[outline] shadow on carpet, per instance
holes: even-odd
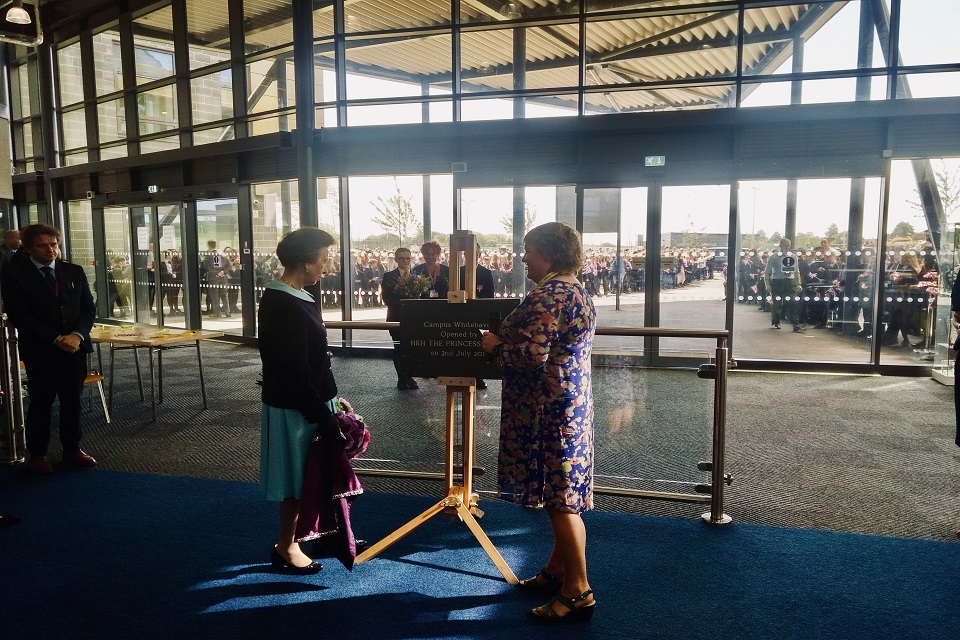
[[[0,512],[21,515],[22,523],[0,530],[0,618],[4,637],[115,638],[243,638],[311,636],[348,639],[467,638],[555,638],[561,633],[601,639],[761,639],[804,638],[856,640],[861,638],[936,639],[960,637],[960,544],[738,524],[713,528],[698,521],[594,511],[586,515],[591,583],[599,605],[592,622],[564,631],[529,620],[526,611],[544,599],[519,592],[506,583],[464,524],[438,516],[350,574],[336,560],[325,560],[322,573],[305,578],[270,573],[269,551],[275,535],[276,508],[250,483],[116,472],[62,470],[50,477],[30,477],[21,466],[0,472]],[[551,536],[545,513],[485,500],[481,525],[518,576],[534,575],[546,559]],[[371,493],[358,497],[353,509],[354,531],[371,541],[380,539],[440,499]]]

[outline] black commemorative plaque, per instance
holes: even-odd
[[[481,349],[482,333],[490,329],[491,324],[507,316],[520,302],[519,298],[472,299],[462,303],[451,303],[444,300],[411,299],[400,301],[400,333],[401,357],[411,375],[418,377],[437,377],[442,376],[496,379],[500,377],[499,369]]]

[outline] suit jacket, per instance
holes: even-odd
[[[491,270],[483,266],[478,264],[476,274],[476,299],[495,298],[493,275]],[[465,267],[460,267],[460,281],[462,287],[465,283]]]
[[[399,303],[401,299],[396,293],[395,289],[397,281],[401,278],[401,272],[399,268],[388,272],[383,276],[381,285],[382,293],[382,297],[387,308],[386,322],[392,322],[399,321]]]
[[[47,284],[43,275],[30,259],[12,261],[3,269],[1,286],[4,308],[18,332],[20,353],[25,357],[39,356],[56,349],[54,344],[58,336],[78,333],[82,339],[80,351],[91,354],[93,347],[89,335],[95,321],[96,309],[85,272],[81,267],[58,259],[55,264],[55,275],[59,284],[59,300]]]

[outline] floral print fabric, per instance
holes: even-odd
[[[498,336],[505,342],[498,358],[503,377],[502,407],[498,469],[501,498],[521,504],[550,506],[566,512],[579,513],[593,508],[594,412],[591,379],[591,351],[595,329],[596,311],[582,284],[552,280],[532,290],[517,308],[504,319]]]

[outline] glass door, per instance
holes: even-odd
[[[183,261],[182,208],[179,204],[156,206],[156,217],[158,226],[156,235],[159,239],[159,256],[154,278],[154,286],[159,285],[158,300],[155,307],[159,310],[163,327],[186,328],[185,320],[184,277]]]
[[[133,322],[133,271],[132,266],[130,212],[126,207],[105,207],[104,212],[105,244],[105,256],[107,272],[107,317],[117,320]]]
[[[156,207],[130,207],[130,215],[132,248],[131,252],[132,260],[130,267],[132,276],[133,316],[134,321],[140,324],[159,324],[160,320],[157,311],[159,298],[155,278],[155,259],[154,254],[156,238],[155,228]]]
[[[107,270],[108,318],[143,324],[184,328],[183,272],[180,260],[183,250],[181,227],[182,206],[178,203],[151,206],[119,207],[104,208],[105,241]]]
[[[136,323],[185,328],[182,256],[183,248],[181,227],[182,206],[177,203],[142,207],[130,207],[129,212],[129,263],[124,266],[125,255],[116,261],[121,272],[126,268],[130,275],[129,291],[132,296],[132,318]]]
[[[200,284],[200,308],[203,315],[202,328],[238,335],[243,335],[243,317],[240,300],[241,261],[238,249],[240,245],[239,230],[239,213],[237,199],[230,199],[196,201]]]

